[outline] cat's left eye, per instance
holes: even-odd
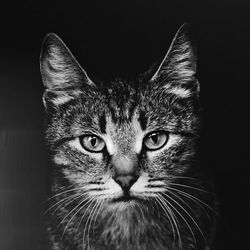
[[[82,135],[84,136],[80,136],[79,139],[81,145],[84,149],[88,151],[98,153],[96,152],[101,152],[105,147],[105,142],[100,138],[94,135]]]
[[[161,148],[165,145],[169,138],[168,133],[167,133],[163,131],[156,131],[158,132],[153,132],[147,135],[144,140],[144,144],[148,150],[157,150]]]

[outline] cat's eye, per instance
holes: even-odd
[[[83,148],[88,151],[98,153],[96,152],[101,152],[105,147],[105,142],[100,138],[94,135],[83,135],[79,137],[79,139],[80,143]]]
[[[153,132],[147,135],[144,140],[144,144],[148,150],[157,150],[161,148],[165,145],[168,140],[169,136],[167,132],[163,131],[156,131],[158,132]]]

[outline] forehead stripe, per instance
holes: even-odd
[[[104,114],[101,116],[100,116],[99,120],[99,124],[101,132],[101,133],[105,134],[106,132],[106,118]]]
[[[143,111],[141,111],[138,119],[140,123],[142,130],[146,130],[147,124],[147,119],[145,115],[145,112]]]

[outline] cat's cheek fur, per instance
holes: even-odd
[[[58,153],[59,154],[56,154],[53,158],[53,162],[58,165],[68,166],[70,163],[70,162],[67,158],[62,155]]]
[[[150,188],[150,184],[152,184],[152,182],[151,183],[149,182],[150,178],[148,174],[144,172],[143,172],[138,179],[132,186],[130,190],[132,195],[143,200],[146,200],[151,197],[157,197],[159,193],[161,193],[165,191],[165,183],[162,181],[154,181],[153,184],[155,187],[151,186]]]

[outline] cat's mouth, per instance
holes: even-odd
[[[125,193],[121,196],[117,198],[115,198],[111,201],[116,202],[129,202],[137,200],[139,200],[137,197],[133,196],[128,192],[123,192]]]
[[[123,196],[113,199],[113,202],[127,202],[137,199],[135,197],[129,196]]]

